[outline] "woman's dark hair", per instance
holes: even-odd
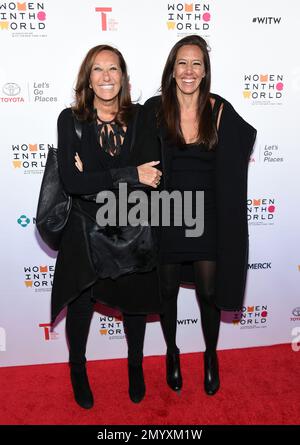
[[[166,62],[163,73],[161,85],[162,105],[161,112],[159,116],[164,122],[168,131],[169,138],[176,143],[181,146],[186,143],[185,142],[180,123],[180,106],[177,98],[176,89],[176,82],[173,76],[174,67],[178,51],[181,47],[188,45],[195,45],[202,51],[204,59],[205,75],[200,84],[200,88],[198,100],[198,133],[197,142],[204,142],[210,150],[217,144],[217,131],[212,116],[212,109],[210,101],[211,70],[207,44],[204,39],[197,35],[190,35],[179,40],[172,48]]]
[[[121,88],[118,96],[119,108],[115,119],[118,124],[123,125],[127,125],[132,112],[132,103],[130,93],[129,77],[128,76],[126,63],[123,56],[119,50],[109,45],[99,45],[90,49],[84,59],[80,67],[75,88],[75,102],[72,109],[76,116],[80,120],[86,120],[90,121],[95,119],[94,103],[94,93],[90,86],[90,76],[95,57],[104,50],[114,52],[118,57],[122,74]]]

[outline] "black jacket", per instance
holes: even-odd
[[[139,184],[136,166],[141,164],[140,146],[132,144],[137,127],[141,125],[139,112],[135,126],[133,118],[129,124],[124,142],[131,153],[124,165],[118,168],[108,169],[101,161],[96,133],[93,123],[83,122],[82,127],[82,137],[79,141],[75,129],[71,108],[62,111],[58,119],[58,161],[60,174],[65,190],[73,196],[73,203],[67,224],[64,230],[57,258],[51,300],[51,319],[54,320],[62,308],[77,297],[85,290],[98,282],[99,271],[95,265],[95,254],[99,255],[105,265],[104,249],[98,241],[94,248],[93,243],[96,228],[95,219],[96,212],[99,206],[87,195],[96,194],[102,190],[110,190],[116,188],[120,182],[125,182],[133,187]],[[133,273],[119,282],[106,279],[107,287],[95,295],[95,299],[105,303],[124,311],[148,313],[159,311],[158,281],[156,270],[141,274],[136,280]],[[74,157],[78,151],[84,166],[84,172],[77,171]],[[124,264],[129,256],[125,246],[123,254]],[[144,254],[143,261],[148,261],[148,257]],[[135,111],[140,110],[142,106],[136,106]],[[152,293],[153,299],[146,292]],[[131,295],[126,298],[126,292]],[[138,255],[139,261],[142,255]]]
[[[247,212],[247,176],[249,157],[256,139],[256,130],[250,125],[237,113],[229,102],[217,95],[211,95],[224,103],[218,134],[218,144],[216,148],[216,184],[217,226],[217,271],[215,304],[222,310],[239,310],[242,306],[245,288],[248,260],[248,235]],[[166,132],[164,128],[158,125],[156,117],[160,104],[161,98],[157,96],[150,99],[145,103],[143,110],[143,118],[144,124],[138,136],[138,144],[143,146],[142,154],[145,158],[155,160],[161,159],[161,168],[163,172],[162,189],[168,189],[169,185],[171,162],[171,155],[166,148],[165,144],[166,138]],[[192,268],[183,268],[182,282],[193,282]]]

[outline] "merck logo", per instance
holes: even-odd
[[[110,7],[96,7],[95,10],[96,12],[100,12],[101,14],[101,25],[102,31],[107,31],[107,14],[108,12],[112,12],[112,8]]]
[[[27,216],[23,214],[24,215],[22,215],[17,219],[17,223],[22,227],[27,227],[30,222],[30,220]]]

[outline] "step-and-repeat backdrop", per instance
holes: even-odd
[[[300,155],[299,136],[300,68],[299,51],[300,31],[299,22],[300,6],[297,1],[263,0],[242,1],[234,0],[181,1],[177,0],[88,0],[75,2],[71,0],[13,1],[0,1],[0,45],[1,49],[0,82],[1,143],[0,158],[1,239],[0,364],[4,366],[68,361],[65,331],[65,315],[64,311],[54,326],[50,326],[50,297],[56,257],[56,253],[48,249],[39,237],[35,224],[37,201],[48,148],[56,145],[56,122],[58,114],[72,102],[74,85],[79,66],[88,49],[98,44],[107,43],[119,47],[128,64],[133,99],[142,103],[157,92],[164,63],[173,44],[185,35],[196,33],[206,38],[211,48],[212,74],[212,91],[223,96],[232,103],[238,112],[259,131],[249,169],[248,210],[250,237],[249,273],[243,313],[222,313],[219,349],[247,347],[291,342],[295,350],[300,336],[299,263],[299,167]],[[119,314],[99,306],[93,317],[88,344],[88,359],[102,359],[125,357],[126,351],[123,324]],[[193,289],[181,288],[179,298],[178,325],[178,345],[183,353],[204,350],[199,310]],[[149,318],[145,342],[145,355],[164,354],[165,346],[158,318]]]

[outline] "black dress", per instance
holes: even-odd
[[[171,223],[170,227],[163,227],[161,237],[161,261],[164,263],[178,263],[202,260],[216,260],[216,213],[215,190],[215,160],[216,154],[214,150],[208,150],[204,144],[186,144],[183,148],[173,147],[166,147],[172,151],[171,176],[171,190],[177,190],[181,192],[190,192],[192,197],[192,217],[195,218],[196,214],[196,191],[204,191],[204,231],[202,235],[198,237],[187,237],[185,231],[192,228],[186,225],[183,217],[183,224],[180,226],[174,226],[174,218],[171,218]],[[182,195],[182,215],[184,215],[184,195]]]
[[[162,263],[183,263],[204,260],[216,261],[217,255],[217,226],[216,193],[215,187],[216,181],[216,149],[210,149],[203,143],[192,143],[186,144],[182,147],[166,144],[166,148],[171,154],[171,166],[170,191],[177,190],[181,192],[182,198],[181,214],[184,216],[184,203],[185,199],[184,192],[190,192],[192,199],[192,205],[189,209],[192,219],[197,216],[196,210],[203,212],[202,209],[196,208],[199,203],[196,197],[196,191],[204,191],[204,228],[203,232],[200,236],[194,237],[187,236],[186,231],[194,227],[187,226],[183,217],[181,226],[174,225],[174,218],[171,217],[171,223],[170,227],[163,227],[161,235],[161,246],[160,259]],[[212,116],[215,125],[217,126],[217,121],[219,112],[222,102],[219,100],[215,100]]]
[[[249,161],[249,157],[254,145],[256,134],[256,130],[239,115],[230,103],[219,95],[211,94],[216,106],[217,102],[223,103],[222,115],[218,131],[218,143],[215,150],[215,198],[217,221],[217,263],[216,292],[215,303],[221,309],[230,311],[242,308],[245,287],[248,261],[247,193],[247,176]],[[162,123],[156,121],[161,109],[161,95],[150,98],[143,106],[143,117],[147,124],[141,127],[142,134],[139,136],[143,147],[143,153],[147,153],[148,159],[159,159],[158,154],[161,153],[161,164],[163,172],[162,181],[162,190],[168,190],[170,186],[171,164],[171,153],[167,146],[168,137]],[[181,267],[181,276],[182,282],[194,282],[194,271],[188,262],[188,267]]]

